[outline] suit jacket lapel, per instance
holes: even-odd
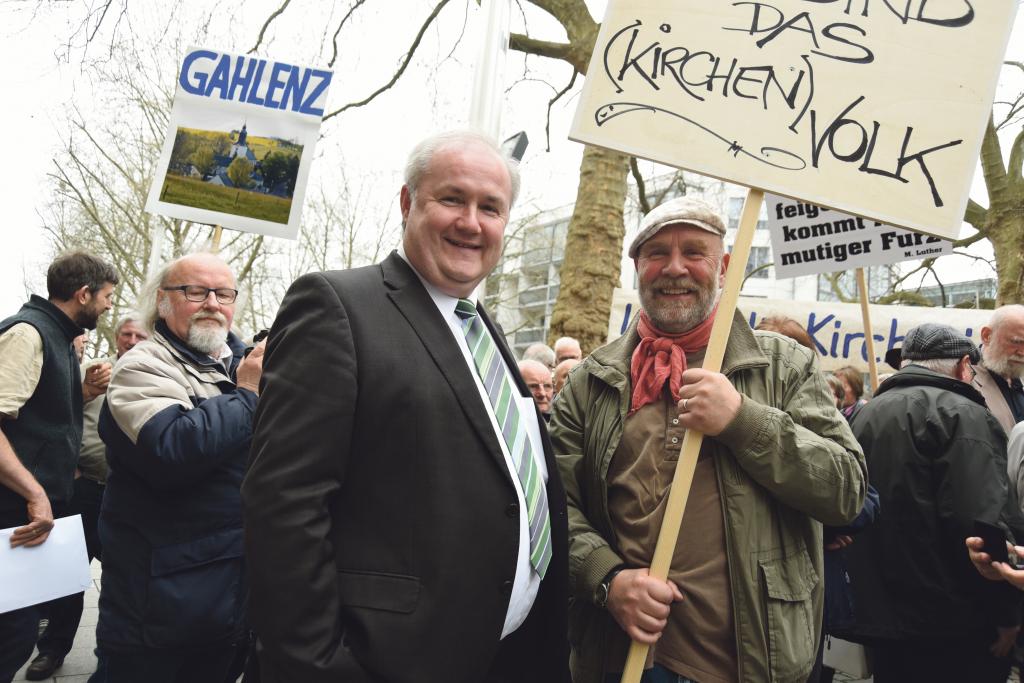
[[[389,297],[407,321],[433,359],[440,373],[444,376],[470,424],[480,437],[506,477],[511,482],[510,475],[488,413],[482,402],[475,380],[447,324],[443,319],[430,296],[408,264],[393,252],[381,265]],[[505,354],[503,339],[499,346]]]

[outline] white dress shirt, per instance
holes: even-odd
[[[397,252],[416,274],[446,322],[459,348],[474,380],[482,402],[488,415],[515,489],[520,512],[519,517],[520,536],[515,577],[501,637],[505,637],[515,631],[525,621],[536,598],[542,578],[530,564],[530,545],[528,511],[518,474],[493,411],[492,406],[471,354],[463,332],[462,321],[455,312],[458,299],[442,292],[425,280],[408,260],[401,246]],[[543,455],[543,449],[533,396],[523,397],[514,392],[523,420],[521,428],[526,429],[530,438],[535,461],[546,485],[548,474]],[[515,386],[514,378],[509,374],[509,368],[503,363],[510,382]],[[476,295],[465,297],[476,304]]]

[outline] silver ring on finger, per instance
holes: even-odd
[[[682,410],[683,412],[687,412],[689,411],[688,407],[688,403],[689,399],[688,398],[684,398],[682,402]]]

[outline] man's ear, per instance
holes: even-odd
[[[85,305],[94,297],[88,285],[84,285],[73,293],[72,300],[81,305]]]
[[[992,328],[986,326],[982,326],[980,333],[980,337],[983,344],[989,344],[992,334]]]
[[[400,194],[400,204],[403,227],[407,219],[411,208],[412,200],[412,194],[407,185],[403,185]]]
[[[719,275],[719,287],[723,287],[725,279],[726,272],[730,259],[731,253],[724,253],[722,259]]]

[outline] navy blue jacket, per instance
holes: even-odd
[[[247,463],[256,393],[235,387],[233,376],[244,347],[234,334],[228,340],[234,354],[228,366],[189,349],[160,322],[153,337],[125,354],[115,367],[99,422],[99,433],[106,445],[110,470],[98,529],[105,549],[97,640],[104,649],[126,651],[142,648],[173,649],[205,648],[237,640],[242,630],[245,601],[240,486]]]

